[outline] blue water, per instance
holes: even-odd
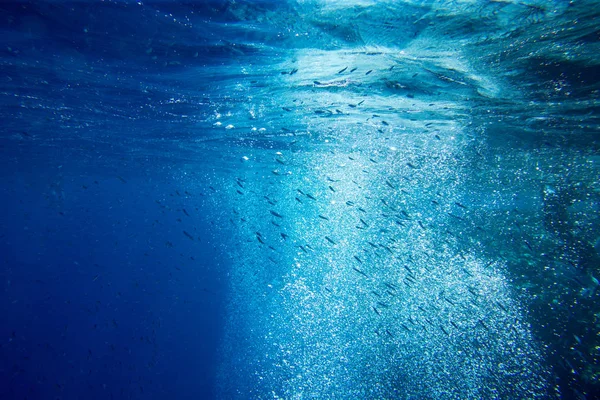
[[[600,397],[600,178],[600,24],[600,9],[596,1],[315,1],[101,2],[5,2],[0,5],[0,320],[0,399],[512,399],[521,398],[592,399]]]

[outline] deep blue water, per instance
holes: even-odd
[[[310,1],[102,2],[4,2],[0,6],[0,390],[1,399],[351,399],[501,399],[534,398],[594,399],[600,397],[600,127],[600,8],[596,1]]]

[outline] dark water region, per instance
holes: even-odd
[[[206,237],[210,222],[204,218],[201,202],[194,206],[189,191],[178,191],[177,177],[151,165],[138,164],[140,175],[128,172],[128,162],[123,162],[118,171],[109,166],[81,168],[80,160],[70,161],[59,156],[54,159],[35,159],[33,154],[19,161],[3,160],[2,182],[2,205],[5,212],[2,217],[2,300],[3,323],[0,329],[3,339],[1,364],[2,398],[163,398],[177,392],[184,398],[192,398],[194,393],[211,394],[216,352],[222,317],[223,263],[218,252]]]
[[[14,399],[141,398],[255,398],[492,399],[537,398],[592,399],[600,397],[600,248],[599,211],[600,133],[598,126],[600,87],[600,9],[595,1],[300,1],[120,2],[5,2],[0,5],[0,223],[0,397]]]

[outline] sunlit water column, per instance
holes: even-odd
[[[543,363],[543,350],[531,335],[527,312],[515,298],[502,259],[486,259],[478,249],[470,248],[455,220],[465,219],[462,188],[468,158],[473,156],[473,136],[465,129],[469,107],[455,100],[473,94],[471,86],[433,71],[446,69],[484,83],[483,76],[474,77],[452,52],[432,52],[426,43],[403,52],[382,51],[297,51],[293,61],[277,67],[287,75],[272,84],[287,88],[252,109],[283,109],[290,114],[264,135],[257,130],[251,146],[235,148],[240,163],[220,188],[230,202],[224,209],[224,222],[232,226],[229,305],[223,343],[220,385],[223,396],[242,398],[541,398],[547,395],[549,373]],[[401,81],[421,85],[421,93],[440,88],[453,92],[435,102],[406,96]],[[435,136],[425,121],[438,118]],[[489,96],[494,94],[481,85],[477,90]],[[422,82],[410,81],[418,70]],[[360,77],[342,75],[360,70]],[[252,115],[262,122],[266,115]],[[392,71],[390,63],[402,66]],[[303,127],[282,130],[294,125]]]
[[[451,213],[457,214],[462,172],[454,161],[468,143],[458,131],[445,133],[454,138],[444,146],[432,142],[415,144],[416,136],[404,135],[398,137],[397,147],[367,139],[352,143],[309,148],[295,154],[275,149],[253,149],[224,189],[232,200],[230,222],[234,226],[230,299],[223,351],[222,382],[226,394],[264,398],[368,398],[416,398],[427,392],[433,398],[489,398],[511,396],[537,397],[545,394],[547,373],[541,363],[540,349],[531,336],[526,313],[513,298],[502,261],[479,259],[475,250],[461,247],[460,232],[453,229]]]

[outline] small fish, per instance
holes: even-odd
[[[257,235],[256,237],[258,241],[262,244],[264,244],[266,243],[262,240],[261,236]]]
[[[496,302],[499,307],[505,312],[507,312],[507,310],[505,306],[501,303],[498,301]]]
[[[414,169],[416,169],[416,165],[415,167],[412,163],[408,163],[406,164],[409,168]]]
[[[184,235],[188,237],[190,240],[194,240],[193,236],[186,231],[183,231]]]
[[[334,245],[336,245],[336,242],[332,240],[332,239],[327,236],[325,236],[325,239],[329,242]]]
[[[479,325],[480,324],[487,330],[485,331],[489,331],[489,329],[483,321],[483,320],[480,319],[479,321]]]
[[[313,196],[309,194],[306,194],[307,197],[311,199],[316,201],[317,199]]]
[[[302,204],[302,201],[297,197],[295,197],[295,200],[300,203]]]
[[[353,68],[349,71],[351,73],[357,70],[357,67],[355,67]]]
[[[322,215],[318,215],[319,218],[329,221],[329,218],[327,217]]]
[[[379,245],[386,250],[387,251],[389,252],[387,253],[393,254],[393,252],[388,246],[381,244]]]
[[[370,70],[366,72],[365,75],[368,75],[374,70]]]
[[[479,297],[479,295],[475,290],[475,289],[469,286],[468,285],[467,290],[475,297]],[[471,274],[470,276],[472,276]],[[466,273],[466,270],[465,271]]]
[[[353,257],[361,264],[364,262],[358,257],[359,256],[354,255]]]
[[[462,204],[458,202],[455,202],[454,204],[461,208],[466,209],[468,208]]]
[[[279,218],[283,218],[283,216],[275,211],[271,210],[269,210],[272,216],[273,215],[275,217]]]
[[[369,227],[369,223],[368,225],[362,218],[359,218],[360,222],[366,227]]]
[[[418,221],[417,221],[420,227],[425,230],[426,229],[423,224],[419,219]]]
[[[440,325],[441,330],[448,336],[449,336],[449,334],[444,327]]]
[[[372,308],[375,312],[377,315],[381,315],[379,311],[376,307],[372,306]]]
[[[359,269],[355,267],[353,267],[352,266],[353,270],[367,278],[369,277],[364,273],[364,272]]]
[[[285,240],[290,236],[282,232],[281,234],[280,232],[281,237]]]
[[[350,206],[354,206],[355,204],[354,202],[350,201],[346,201],[346,205]]]
[[[348,67],[346,67],[337,72],[339,74],[340,74],[346,71]]]
[[[397,188],[388,181],[390,180],[386,180],[385,182],[387,186],[391,187],[390,188],[395,190]]]
[[[329,189],[333,192],[335,193],[337,191],[331,186],[329,186]]]
[[[188,212],[187,213],[186,209],[182,209],[183,213],[187,216],[189,217],[190,216]]]

